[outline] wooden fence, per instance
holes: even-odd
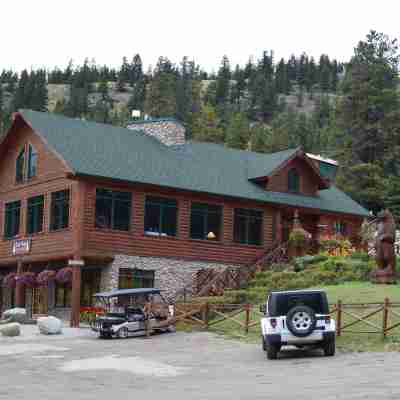
[[[346,304],[339,300],[329,312],[336,321],[337,336],[341,336],[345,334],[376,334],[380,335],[384,338],[393,333],[396,328],[400,327],[400,303],[392,303],[389,299],[385,299],[383,303],[368,303]],[[175,307],[175,316],[176,322],[190,325],[206,329],[227,321],[241,330],[246,334],[252,329],[260,327],[260,319],[265,315],[259,311],[259,306],[247,304],[216,304],[204,303],[200,304],[192,303],[178,303]]]

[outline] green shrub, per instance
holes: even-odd
[[[355,252],[350,255],[351,260],[352,259],[355,259],[360,260],[366,262],[367,262],[371,261],[371,257],[365,252]]]
[[[294,268],[296,272],[302,271],[303,270],[307,268],[307,266],[314,265],[322,262],[327,260],[328,256],[324,254],[320,254],[316,255],[313,255],[315,256],[309,255],[305,256],[296,258],[294,261]]]

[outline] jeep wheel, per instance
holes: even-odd
[[[324,355],[327,356],[334,356],[335,354],[335,338],[332,339],[326,342],[323,346]]]
[[[310,307],[304,306],[295,306],[289,311],[286,317],[286,323],[289,330],[293,335],[299,337],[303,337],[307,336],[313,332],[317,323],[314,311]]]
[[[129,334],[128,333],[128,328],[126,327],[122,327],[124,328],[119,329],[118,333],[118,337],[122,339],[124,339],[128,338]]]
[[[267,359],[272,360],[276,360],[278,355],[278,353],[280,349],[280,347],[275,345],[267,345],[266,347],[266,351]]]

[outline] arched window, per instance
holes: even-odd
[[[29,145],[28,150],[28,180],[36,176],[37,172],[37,167],[38,155],[35,149],[32,145]]]
[[[288,190],[289,192],[298,193],[300,192],[300,177],[296,169],[292,168],[294,169],[289,170],[288,175]]]

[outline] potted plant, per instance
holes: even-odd
[[[56,272],[51,270],[44,270],[38,274],[36,278],[37,284],[42,287],[44,287],[48,286],[50,282],[54,281],[56,276]]]
[[[29,288],[33,288],[36,287],[36,274],[33,272],[23,272],[22,274],[16,277],[16,282],[20,283]]]
[[[57,282],[62,283],[68,283],[72,282],[72,268],[70,267],[64,267],[57,272],[55,278]]]
[[[7,274],[3,279],[2,285],[6,288],[13,289],[16,287],[16,273],[12,273],[14,272]]]

